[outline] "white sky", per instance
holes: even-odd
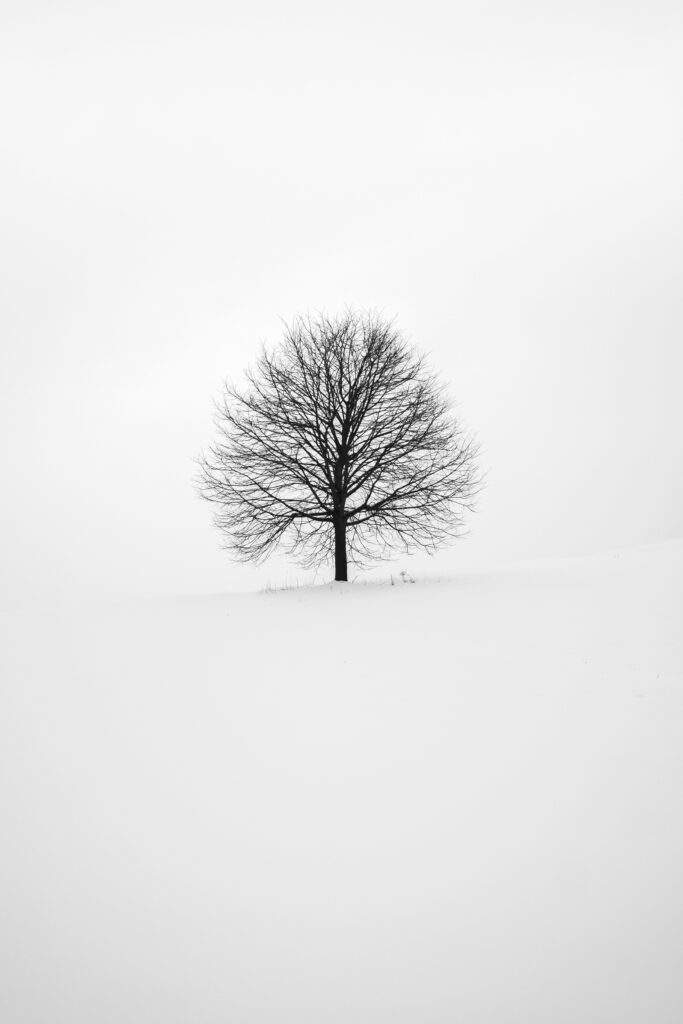
[[[4,1],[0,18],[1,427],[0,598],[228,590],[304,574],[295,567],[237,568],[221,550],[208,507],[193,494],[194,457],[212,438],[212,402],[225,376],[238,377],[262,340],[277,341],[281,320],[299,311],[373,305],[391,314],[450,381],[464,418],[480,437],[490,481],[469,539],[431,567],[457,566],[459,558],[501,559],[592,550],[683,535],[682,281],[683,263],[683,9],[679,3],[300,4],[233,5],[222,3],[40,4]]]

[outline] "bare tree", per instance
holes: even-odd
[[[261,562],[279,545],[310,567],[334,556],[336,580],[347,581],[347,560],[361,566],[396,549],[432,551],[460,534],[465,511],[472,509],[479,482],[476,466],[476,446],[455,419],[443,388],[428,370],[424,357],[412,350],[392,324],[374,313],[348,312],[338,317],[298,317],[287,331],[279,348],[269,353],[264,346],[244,390],[228,385],[217,409],[218,440],[201,459],[200,494],[217,506],[215,521],[226,537],[226,546],[239,560]]]

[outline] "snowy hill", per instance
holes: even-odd
[[[353,1024],[578,1024],[678,1024],[683,1018],[683,541],[569,561],[547,562],[433,582],[328,586],[259,594],[239,594],[77,611],[2,612],[1,957],[0,1019],[9,1024]]]

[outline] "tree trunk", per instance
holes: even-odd
[[[346,523],[342,512],[341,516],[335,517],[334,524],[335,546],[335,581],[347,581],[347,564],[346,541]]]

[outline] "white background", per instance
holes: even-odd
[[[683,9],[679,3],[268,4],[3,2],[0,17],[0,1020],[10,1024],[678,1024],[683,1018],[683,696],[683,427],[681,371]],[[256,569],[231,564],[193,487],[194,458],[212,439],[212,399],[297,312],[349,305],[384,309],[449,379],[463,419],[480,437],[488,484],[468,539],[434,559],[396,560],[394,584],[227,594],[306,576],[281,560]],[[418,577],[415,587],[395,577],[404,564]]]
[[[212,438],[212,401],[226,375],[238,379],[262,340],[277,341],[284,319],[299,311],[374,306],[390,314],[451,382],[462,416],[480,437],[489,483],[469,539],[439,564],[590,551],[682,535],[681,280],[683,268],[682,9],[678,3],[261,4],[190,3],[45,4],[4,2],[0,26],[1,373],[0,377],[2,600],[97,594],[185,593],[239,589],[291,577],[297,570],[276,563],[259,570],[232,566],[192,485],[193,459]]]

